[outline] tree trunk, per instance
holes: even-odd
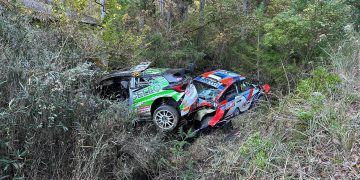
[[[183,0],[179,0],[178,2],[177,0],[177,8],[179,12],[180,20],[182,21],[186,19],[187,17],[189,3],[187,1]]]
[[[160,0],[159,9],[160,7],[160,13],[162,17],[164,14],[164,0]]]
[[[249,13],[249,6],[250,8],[249,4],[249,0],[243,0],[243,13],[246,17]]]
[[[206,0],[200,0],[200,20],[199,20],[201,28],[199,30],[197,38],[197,43],[200,44],[201,44],[202,34],[203,36],[205,25],[204,10],[205,5],[206,1],[205,3]]]
[[[106,13],[106,7],[105,6],[106,0],[100,0],[101,8],[101,18],[102,22],[105,17]]]

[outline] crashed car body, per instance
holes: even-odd
[[[110,74],[101,79],[97,88],[101,95],[112,98],[121,99],[127,99],[132,109],[139,115],[140,119],[152,119],[158,128],[164,131],[171,131],[176,127],[180,119],[188,114],[193,106],[196,105],[197,97],[197,93],[190,77],[186,75],[186,69],[181,69],[149,68],[151,62],[144,62],[127,71],[118,71]]]
[[[264,86],[249,83],[245,77],[235,73],[224,70],[214,70],[216,71],[207,72],[195,78],[193,82],[197,90],[199,100],[193,113],[195,113],[194,120],[199,122],[200,127],[194,129],[201,130],[210,127],[219,126],[225,123],[230,119],[249,109],[253,103],[254,103],[264,96],[270,89],[269,85],[265,84]]]

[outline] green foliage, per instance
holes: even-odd
[[[172,153],[177,159],[181,157],[186,155],[185,150],[184,151],[185,146],[190,145],[190,144],[187,140],[194,137],[194,135],[191,131],[187,132],[184,131],[183,128],[180,128],[178,133],[181,139],[182,140],[175,140],[171,141],[172,147],[170,149]]]
[[[0,61],[4,66],[0,66],[0,93],[2,97],[0,101],[0,132],[1,140],[0,153],[1,165],[0,174],[12,178],[24,177],[24,174],[35,176],[34,172],[47,179],[61,171],[61,164],[54,163],[60,159],[70,162],[74,155],[60,158],[59,154],[70,154],[66,151],[73,151],[75,147],[77,128],[90,126],[91,122],[97,119],[97,113],[112,103],[91,94],[92,84],[98,73],[93,67],[92,63],[82,61],[79,44],[82,42],[75,43],[75,39],[65,35],[60,29],[40,29],[31,26],[28,19],[11,12],[4,13],[0,11],[0,33],[1,39],[0,43],[3,53],[0,57]],[[70,169],[74,167],[74,163],[70,163],[66,166]],[[36,162],[41,162],[43,167],[37,166]],[[83,39],[78,36],[76,40]],[[47,169],[45,174],[43,169]]]
[[[154,61],[157,66],[162,67],[185,67],[189,63],[195,62],[203,58],[204,54],[196,50],[196,46],[192,43],[187,40],[180,37],[173,37],[177,39],[176,45],[172,42],[161,33],[154,33],[148,37],[147,40],[149,44],[149,48],[145,50],[142,54],[145,59],[150,59]]]
[[[312,76],[300,81],[297,87],[296,92],[298,97],[304,98],[304,101],[308,103],[310,107],[305,110],[302,109],[297,112],[297,117],[299,120],[296,125],[296,129],[300,132],[299,136],[300,140],[304,138],[303,133],[307,131],[310,127],[313,120],[320,114],[324,111],[326,99],[333,93],[338,91],[335,91],[341,82],[341,81],[338,75],[329,72],[324,68],[317,68],[312,72]]]
[[[272,144],[269,140],[262,138],[259,132],[252,134],[240,148],[239,153],[243,156],[249,157],[251,161],[250,164],[256,167],[260,168],[264,168],[267,164],[269,161],[268,153],[267,152],[271,149],[273,145]]]
[[[205,1],[205,8],[200,13],[200,1],[166,1],[163,13],[159,13],[159,2],[140,0],[106,0],[106,17],[100,21],[100,6],[95,3],[90,9],[86,0],[53,0],[53,19],[42,23],[41,13],[32,13],[17,6],[8,6],[8,1],[0,1],[0,63],[0,152],[0,179],[25,178],[32,177],[40,179],[176,179],[219,179],[223,177],[251,179],[329,178],[349,160],[358,139],[358,124],[356,115],[359,97],[357,87],[359,36],[357,32],[359,25],[359,2],[352,0],[295,0],[249,1],[248,15],[243,13],[243,3],[235,0]],[[135,115],[129,112],[125,102],[114,102],[92,95],[92,83],[101,75],[93,62],[107,64],[110,70],[127,67],[146,59],[153,61],[157,67],[183,67],[190,62],[196,62],[199,73],[218,68],[233,70],[250,77],[259,74],[261,80],[271,84],[274,93],[286,107],[278,108],[274,105],[265,113],[246,113],[240,124],[245,125],[240,134],[248,134],[247,129],[260,132],[248,136],[237,136],[232,140],[223,140],[223,134],[215,133],[200,137],[190,144],[187,140],[193,135],[180,129],[179,135],[181,139],[164,142],[163,134],[155,132],[150,123],[133,128],[137,121]],[[315,67],[330,63],[335,66],[333,70],[340,73],[342,79],[325,68],[315,68],[308,77],[298,82],[302,75]],[[79,20],[88,16],[97,19],[99,23],[94,28],[81,24]],[[291,88],[296,85],[295,94],[282,99],[281,93],[288,85],[288,80]],[[76,19],[70,18],[67,13],[76,11]],[[356,175],[347,178],[356,179]]]
[[[196,179],[196,175],[195,174],[193,165],[194,163],[190,160],[189,162],[188,160],[187,167],[187,168],[182,176],[182,179],[185,180],[191,180]]]
[[[148,26],[141,29],[132,26],[135,22],[135,17],[131,17],[127,12],[128,4],[124,3],[120,4],[115,1],[110,1],[111,6],[109,7],[110,11],[107,15],[105,21],[103,25],[104,28],[103,33],[103,39],[109,52],[109,66],[112,68],[120,68],[128,64],[135,64],[139,63],[142,59],[140,56],[141,52],[146,49],[146,45],[144,39],[148,31],[150,30]]]
[[[302,121],[307,123],[308,122],[314,118],[314,113],[312,112],[304,111],[300,111],[298,114],[298,118]]]
[[[291,14],[291,12],[283,12],[274,17],[270,22],[264,25],[265,31],[266,32],[264,40],[264,44],[269,46],[273,45],[277,47],[291,47],[287,50],[291,50],[291,48],[298,48],[306,45],[310,42],[311,38],[311,34],[309,32],[311,29],[310,25],[310,21],[306,20],[304,17],[297,14]]]
[[[336,88],[340,85],[341,81],[340,77],[337,75],[329,72],[324,68],[317,68],[312,72],[311,77],[300,81],[298,85],[296,90],[298,95],[300,96],[308,99],[312,97],[313,98],[313,94],[311,93],[318,92],[326,96],[327,95]],[[323,98],[323,96],[314,97],[316,98],[321,98],[319,99],[312,99],[315,103]]]

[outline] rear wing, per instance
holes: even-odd
[[[147,62],[149,61],[145,62],[142,62],[136,66],[131,68],[130,71],[133,72],[141,72],[146,70],[151,64],[151,62]]]

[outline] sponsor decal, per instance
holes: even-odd
[[[141,114],[151,113],[150,112],[150,106],[140,106],[138,107],[137,108],[138,112]]]
[[[219,73],[219,76],[226,76],[224,77],[229,76],[235,77],[233,76],[240,76],[237,74],[232,72],[221,70],[217,72],[217,76]]]
[[[207,72],[202,74],[202,76],[207,77],[212,74],[214,74],[214,72],[212,70],[211,72]]]
[[[196,79],[202,82],[217,88],[221,86],[222,84],[222,83],[212,80],[208,78],[201,77]]]
[[[131,73],[133,77],[140,77],[141,73],[142,72],[136,71]]]
[[[227,110],[235,106],[235,102],[233,101],[231,102],[230,102],[226,104],[226,108],[225,109]]]
[[[220,82],[226,85],[230,85],[233,81],[233,78],[226,78],[220,81]]]
[[[214,80],[220,81],[222,78],[218,76],[216,76],[212,74],[212,75],[207,76],[210,78],[216,79]]]
[[[162,87],[160,86],[162,85],[156,84],[155,85],[144,88],[135,92],[134,93],[134,99],[138,99],[154,93],[161,91]]]

